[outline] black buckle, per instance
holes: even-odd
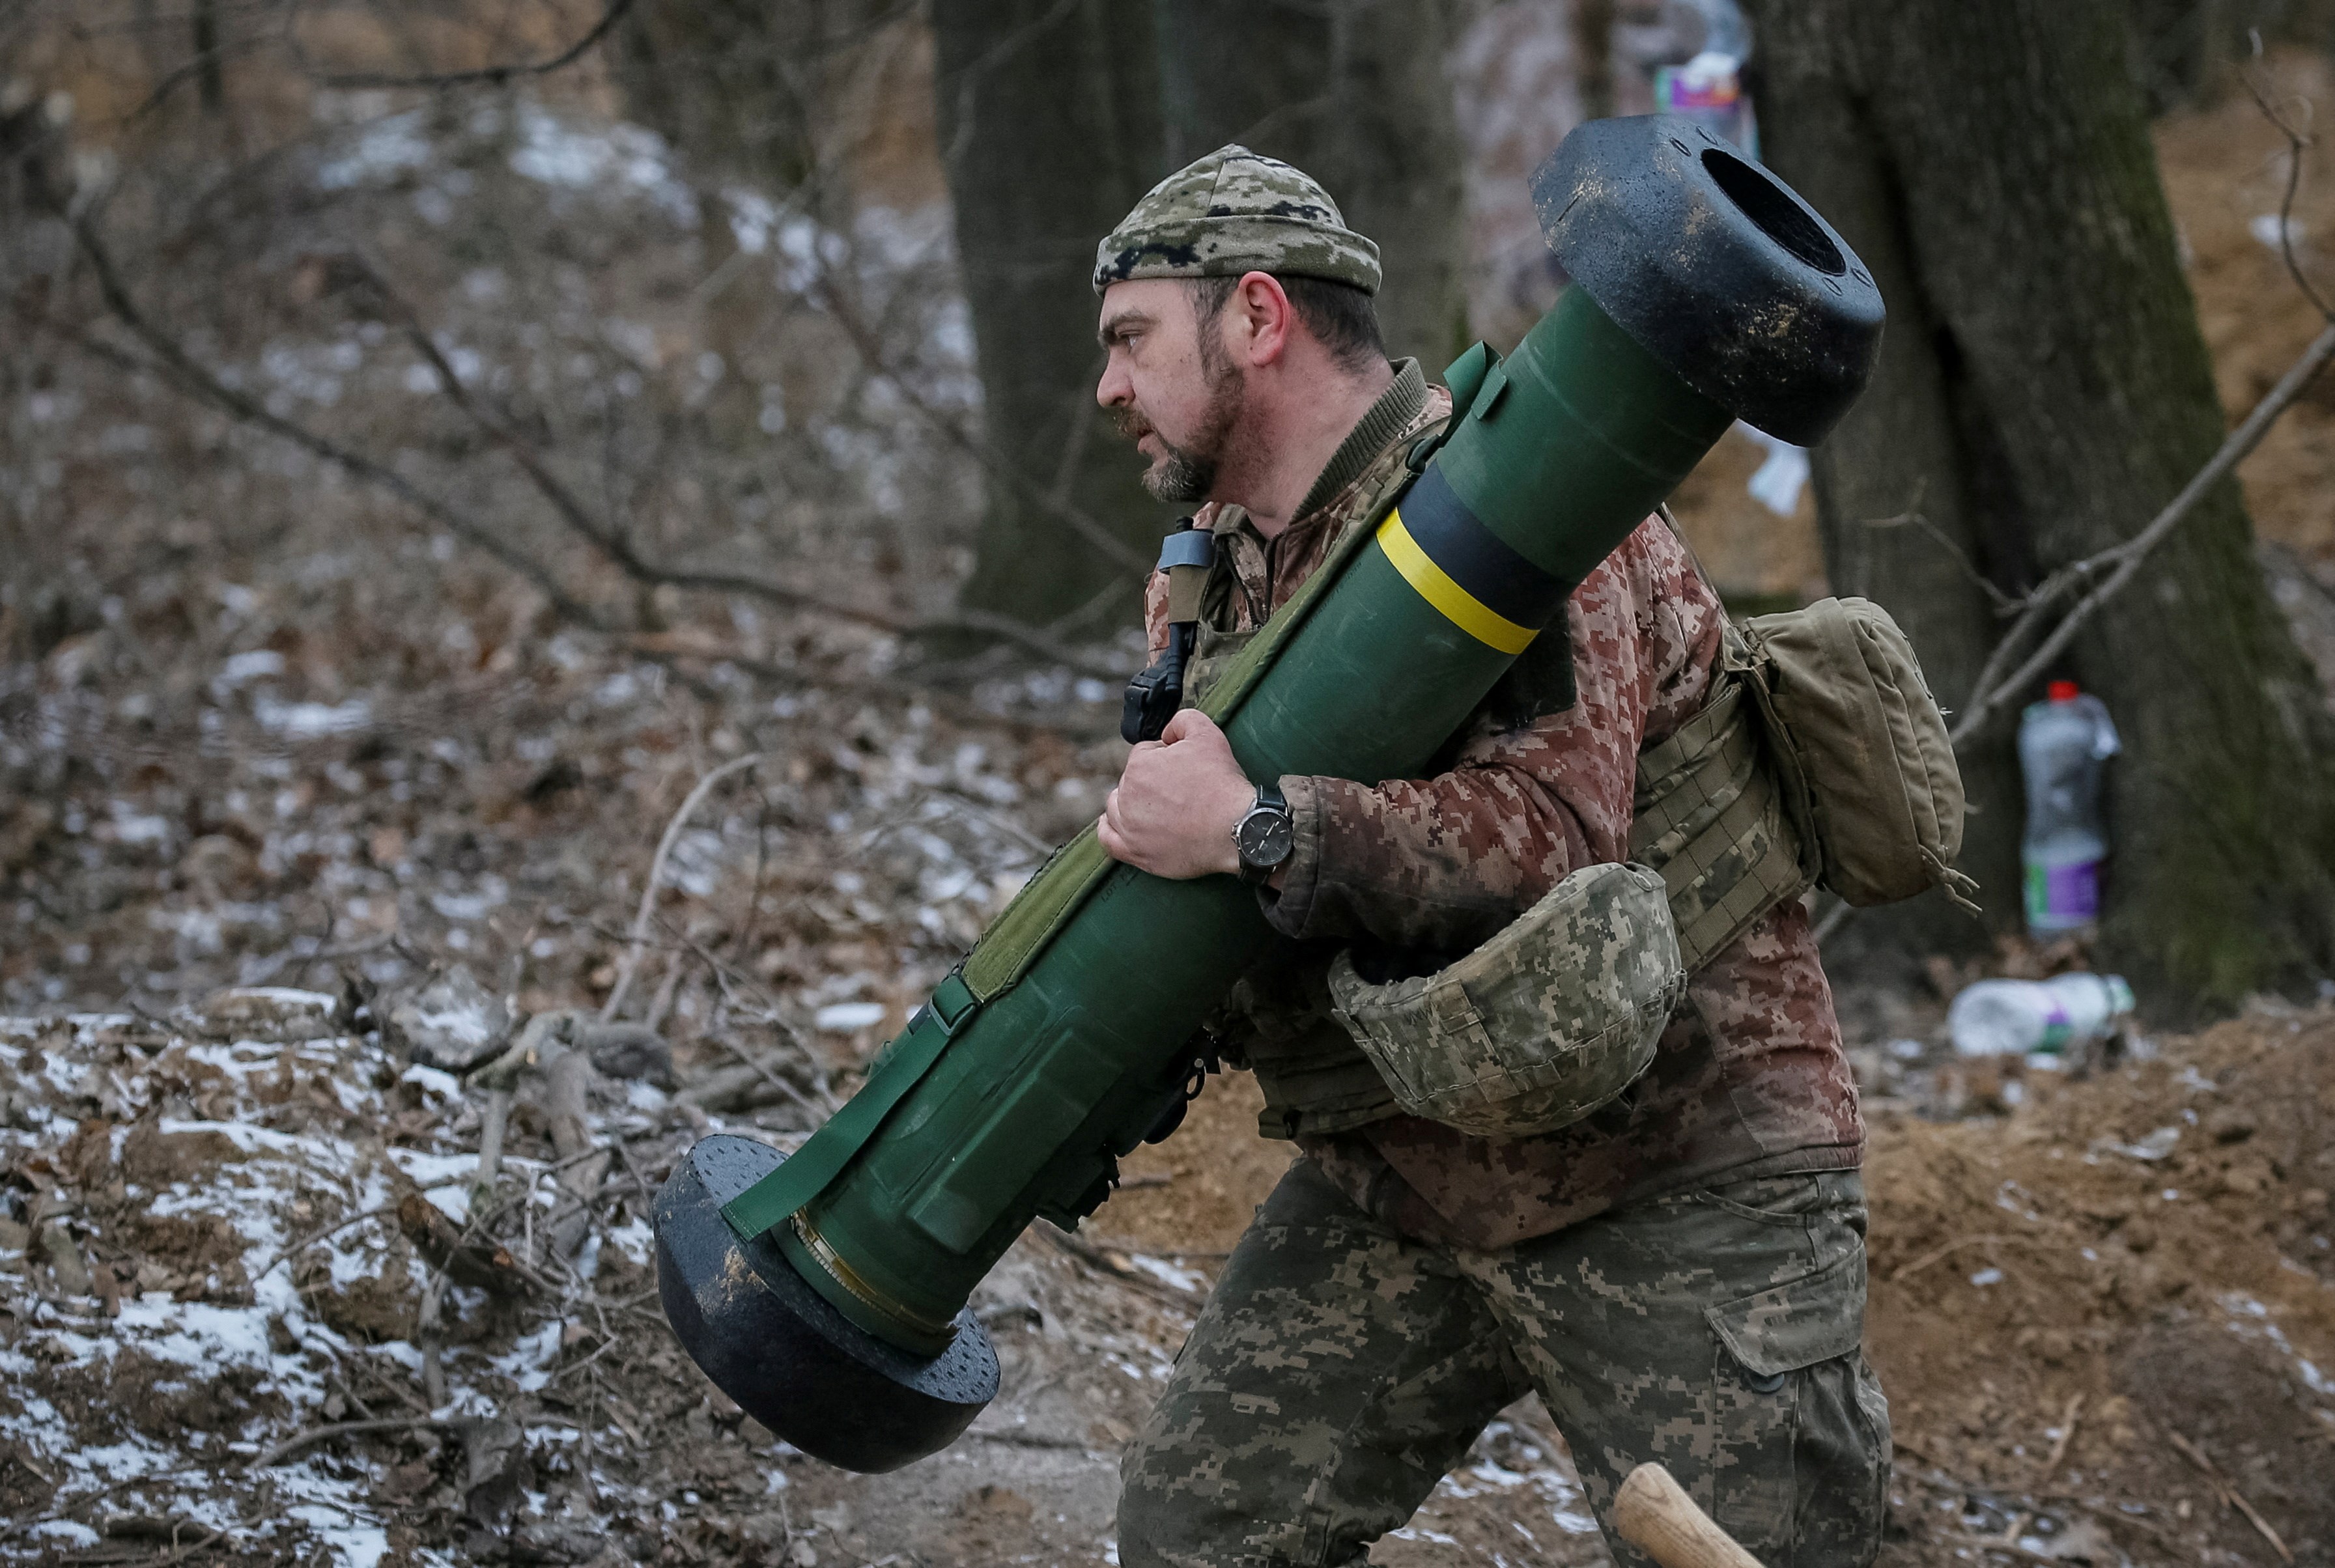
[[[1158,740],[1166,726],[1183,704],[1185,667],[1195,638],[1195,624],[1177,622],[1168,626],[1168,644],[1156,662],[1129,680],[1124,692],[1121,733],[1129,744]]]

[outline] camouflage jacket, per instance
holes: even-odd
[[[1725,613],[1668,527],[1650,517],[1571,595],[1565,622],[1541,639],[1569,634],[1572,670],[1528,652],[1431,765],[1431,776],[1371,786],[1322,776],[1282,779],[1296,822],[1295,847],[1278,894],[1260,891],[1270,924],[1294,942],[1243,979],[1216,1023],[1235,1060],[1331,1048],[1327,964],[1341,946],[1394,951],[1418,973],[1479,944],[1581,865],[1626,859],[1638,752],[1695,713],[1709,695]],[[1777,908],[1695,974],[1646,1074],[1604,1110],[1552,1135],[1493,1140],[1401,1114],[1357,1127],[1266,1124],[1267,1135],[1291,1137],[1361,1206],[1415,1236],[1480,1247],[1504,1246],[1559,1229],[1626,1201],[1716,1179],[1856,1167],[1865,1131],[1807,914],[1796,900]],[[1448,397],[1406,362],[1397,381],[1333,459],[1287,529],[1268,542],[1237,508],[1211,504],[1194,521],[1214,533],[1231,583],[1208,615],[1223,631],[1248,632],[1290,598],[1403,459],[1411,437],[1448,412]],[[1154,574],[1146,600],[1154,652],[1167,644],[1165,574]]]

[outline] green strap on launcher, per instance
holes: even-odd
[[[741,1238],[749,1241],[787,1221],[834,1181],[986,1003],[1012,988],[1069,920],[1118,866],[1101,847],[1091,824],[1053,855],[991,925],[958,968],[943,980],[901,1035],[879,1055],[866,1085],[793,1154],[768,1175],[722,1206],[723,1216]],[[1283,608],[1273,615],[1197,706],[1220,724],[1226,723],[1361,545],[1372,537],[1377,520],[1394,504],[1428,452],[1421,449],[1368,510],[1369,523],[1349,528],[1328,557]]]
[[[904,1032],[882,1056],[865,1085],[789,1159],[722,1207],[724,1218],[741,1238],[751,1240],[784,1222],[828,1186],[931,1067],[952,1037],[973,1017],[979,1005],[959,970],[945,977]]]

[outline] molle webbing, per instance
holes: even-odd
[[[1720,693],[1675,732],[1641,752],[1631,837],[1631,858],[1662,872],[1668,891],[1684,966],[1691,974],[1776,905],[1808,886],[1797,837],[1786,816],[1773,765],[1765,759],[1758,712],[1740,682],[1723,675]]]

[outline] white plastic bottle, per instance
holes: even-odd
[[[2121,745],[2105,705],[2070,682],[2052,682],[2047,701],[2026,708],[2020,727],[2018,749],[2026,787],[2027,816],[2022,841],[2026,922],[2031,934],[2047,936],[2086,928],[2097,921],[2099,910],[2100,867],[2109,850],[2099,801],[2102,765]]]
[[[1949,1030],[1957,1053],[1966,1057],[2036,1053],[2057,1054],[2079,1042],[2107,1035],[2119,1018],[2134,1010],[2134,995],[2126,981],[2118,976],[2070,972],[2044,982],[1988,979],[1967,987],[1955,997],[1948,1014]]]

